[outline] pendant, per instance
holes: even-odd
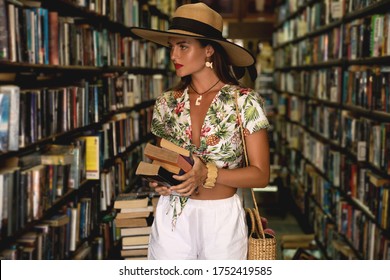
[[[200,95],[196,100],[195,105],[198,106],[200,105],[200,101],[202,100],[202,95]]]

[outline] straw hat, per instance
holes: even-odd
[[[230,62],[233,66],[244,67],[254,64],[255,60],[251,53],[247,50],[233,43],[228,41],[222,36],[223,22],[221,15],[203,3],[181,5],[183,6],[177,8],[171,20],[170,28],[166,31],[157,30],[135,27],[131,28],[131,31],[136,35],[142,38],[146,39],[164,46],[168,46],[168,37],[189,37],[199,39],[205,39],[219,43],[225,50],[229,58]]]

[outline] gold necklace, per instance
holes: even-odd
[[[197,97],[195,104],[197,106],[199,106],[202,99],[202,96],[210,91],[218,84],[220,80],[219,80],[214,84],[207,90],[202,93],[197,92],[192,85],[192,83],[190,83],[190,86],[193,91],[198,95],[198,99]]]

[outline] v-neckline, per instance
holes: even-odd
[[[222,91],[222,89],[228,84],[224,84],[215,95],[209,106],[203,119],[202,124],[200,127],[199,136],[199,146],[196,146],[193,141],[193,131],[191,111],[191,105],[190,100],[189,87],[186,88],[184,93],[186,96],[186,107],[188,111],[189,118],[188,122],[190,131],[189,143],[194,147],[194,150],[199,150],[199,149],[202,145],[202,139],[205,137],[202,137],[202,130],[205,125],[206,119],[209,114],[209,112],[215,102],[219,97]]]

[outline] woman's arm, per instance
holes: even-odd
[[[269,150],[268,133],[266,129],[261,130],[256,132],[245,137],[247,152],[250,166],[248,167],[230,170],[226,169],[219,169],[218,172],[217,183],[233,187],[248,188],[262,188],[268,186],[270,175],[270,161]]]

